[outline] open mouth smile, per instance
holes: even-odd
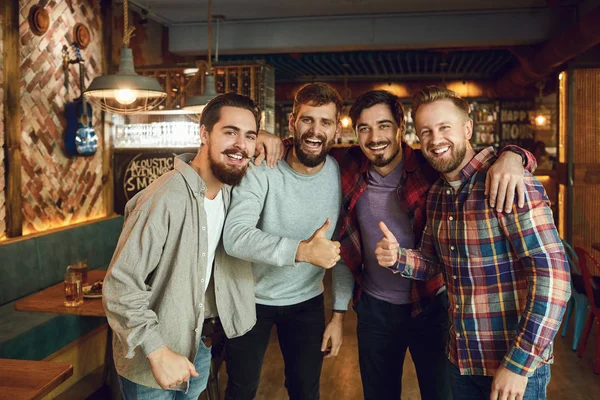
[[[440,156],[448,152],[450,148],[450,146],[443,146],[445,147],[440,147],[430,150],[430,152],[438,156]]]
[[[314,137],[311,137],[303,139],[304,148],[305,147],[310,150],[320,150],[323,144],[323,140]]]

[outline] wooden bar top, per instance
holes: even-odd
[[[59,363],[44,361],[37,361],[6,359],[0,359],[0,399],[40,399],[73,375],[73,367],[69,364]]]
[[[57,284],[19,300],[15,304],[16,311],[42,312],[60,314],[105,317],[106,315],[102,303],[102,298],[94,299],[84,298],[84,302],[80,306],[74,307],[67,307],[63,304],[65,299],[64,288],[64,283],[61,282]],[[85,285],[90,285],[96,281],[103,280],[106,273],[106,270],[88,270],[88,283]]]

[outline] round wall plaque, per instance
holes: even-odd
[[[48,12],[42,7],[38,5],[35,5],[30,8],[28,17],[28,21],[31,29],[34,34],[40,36],[44,34],[48,30],[50,22]]]
[[[88,46],[91,37],[90,32],[86,25],[81,23],[77,23],[73,29],[73,36],[74,40],[79,48],[84,49]]]

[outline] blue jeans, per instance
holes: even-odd
[[[490,376],[470,375],[461,375],[458,368],[448,361],[448,364],[451,371],[451,382],[454,400],[472,400],[489,399],[491,392],[491,385],[494,378]],[[551,377],[550,364],[540,364],[532,376],[528,378],[528,381],[524,395],[522,400],[546,400],[546,389]]]
[[[184,392],[179,390],[165,390],[153,388],[137,384],[121,376],[119,378],[122,395],[124,400],[170,400],[197,399],[198,397],[206,387],[210,371],[211,353],[211,349],[206,347],[201,340],[193,363],[199,376],[190,378],[188,392]]]

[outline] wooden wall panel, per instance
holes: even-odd
[[[572,224],[573,244],[591,250],[591,243],[600,241],[600,69],[580,69],[572,71],[570,75],[573,80],[573,152],[574,174],[573,203],[568,205],[572,210],[573,216],[572,221],[566,221]]]
[[[600,243],[600,185],[581,185],[575,184],[574,190],[573,209],[574,207],[573,218],[573,244],[577,246],[581,246],[592,252],[591,243]]]
[[[21,135],[20,78],[19,23],[19,0],[6,0],[2,2],[3,44],[3,70],[4,102],[3,109],[4,119],[5,161],[5,216],[6,236],[12,237],[21,236],[23,221],[22,217],[21,174]]]
[[[88,219],[105,216],[102,199],[103,128],[98,109],[94,114],[94,127],[99,138],[98,152],[93,157],[67,157],[64,152],[63,136],[66,125],[64,114],[64,105],[80,95],[78,66],[72,65],[69,70],[69,93],[65,87],[65,76],[63,71],[61,53],[63,45],[69,46],[73,39],[73,28],[76,23],[84,23],[92,34],[88,48],[81,50],[86,63],[85,85],[89,84],[92,78],[103,73],[102,50],[103,35],[100,2],[92,0],[48,1],[45,6],[50,16],[50,28],[43,36],[36,36],[30,30],[27,18],[30,7],[40,2],[37,0],[20,0],[20,20],[21,55],[22,163],[23,235],[79,222]],[[74,5],[72,11],[68,4]]]
[[[582,69],[574,71],[574,129],[574,158],[575,164],[600,164],[600,69]]]
[[[6,229],[5,184],[5,154],[4,147],[5,143],[4,118],[4,80],[3,39],[3,24],[0,24],[0,240],[6,239]]]

